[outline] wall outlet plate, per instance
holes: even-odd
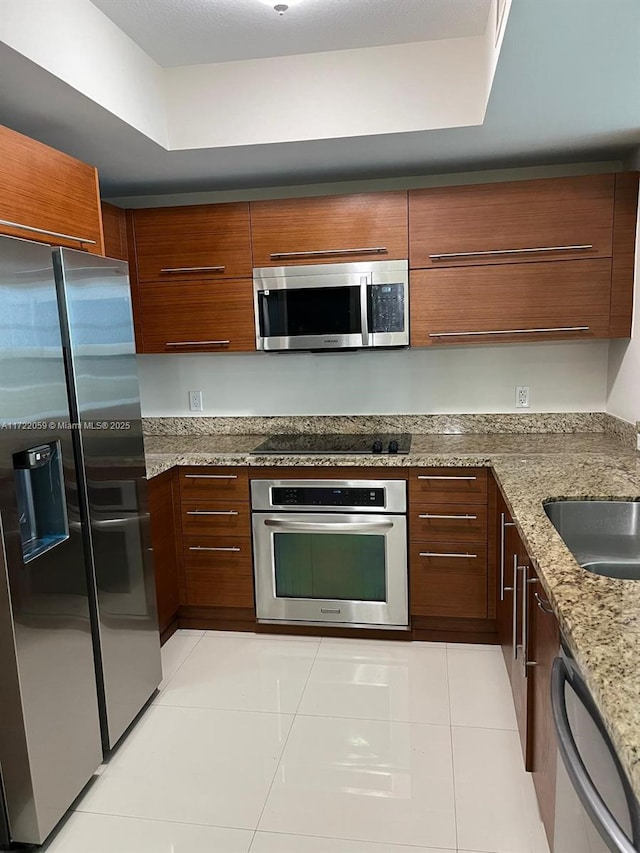
[[[189,399],[189,407],[190,411],[197,412],[203,412],[203,392],[199,390],[199,391],[188,391]]]
[[[516,386],[516,400],[515,404],[516,408],[527,408],[530,406],[529,397],[529,386]]]

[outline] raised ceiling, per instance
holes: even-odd
[[[289,10],[280,17],[273,9],[278,0],[137,0],[91,0],[94,4],[161,66],[166,67],[211,63],[464,37],[480,36],[485,30],[491,0],[288,0]]]

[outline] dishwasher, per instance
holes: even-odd
[[[638,853],[640,849],[640,809],[594,701],[573,658],[564,643],[559,656],[554,661],[551,678],[551,702],[558,749],[553,853]]]

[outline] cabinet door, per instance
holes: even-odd
[[[431,270],[412,272],[410,282],[411,346],[454,345],[474,343],[490,344],[561,339],[588,339],[609,337],[609,325],[611,276],[611,259],[589,260]]]
[[[0,126],[0,188],[0,233],[59,246],[65,246],[103,255],[103,237],[97,172],[95,168],[5,127]]]
[[[497,502],[497,558],[496,599],[496,618],[498,637],[509,673],[513,665],[514,637],[514,575],[517,568],[517,547],[515,547],[514,524],[511,518],[510,513],[502,495],[499,492]]]
[[[529,582],[532,572],[528,555],[520,539],[515,533],[515,553],[512,557],[514,567],[515,599],[514,616],[515,636],[515,646],[510,673],[511,684],[525,769],[529,771],[531,767],[531,726],[530,719],[531,697],[531,680],[529,676],[530,631]]]
[[[552,664],[559,652],[560,636],[558,624],[539,581],[531,587],[530,655],[535,663],[530,675],[532,683],[531,735],[531,768],[540,812],[550,846],[553,850],[553,830],[554,826],[557,755],[557,747],[550,700],[550,684]]]
[[[174,480],[172,472],[167,472],[149,480],[149,508],[159,623],[161,637],[176,619],[179,605],[179,589],[178,584],[176,526],[174,514]]]
[[[146,353],[215,352],[255,351],[255,335],[252,280],[228,280],[214,282],[146,282],[138,285],[138,301],[140,312],[140,325],[143,345],[141,350]]]
[[[487,619],[487,547],[485,542],[464,544],[447,542],[410,543],[410,560],[411,614],[420,616]]]
[[[133,220],[139,282],[226,278],[237,278],[251,275],[251,253],[248,203],[242,203],[144,209],[134,211]]]
[[[407,192],[392,192],[251,202],[251,222],[253,246],[253,267],[262,267],[373,260],[408,259],[407,222]]]
[[[412,268],[429,268],[447,266],[517,263],[546,259],[594,258],[611,256],[615,174],[411,190],[409,194],[410,228],[410,263]]]
[[[102,201],[102,214],[104,237],[104,253],[106,257],[128,260],[126,225],[126,214],[124,210],[108,203]]]

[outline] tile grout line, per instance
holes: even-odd
[[[322,638],[321,638],[317,645],[315,654],[302,690],[295,710],[292,716],[291,724],[284,743],[268,790],[259,816],[256,825],[252,839],[247,853],[250,853],[254,843],[257,832],[280,766],[289,739],[294,726],[295,722],[302,699],[307,686],[321,646]]]
[[[455,842],[456,850],[458,850],[458,822],[456,796],[456,779],[454,755],[453,732],[452,709],[450,677],[449,660],[449,649],[447,644],[445,647],[446,671],[447,688],[449,712],[449,728],[451,755],[452,783],[453,791],[453,808],[454,814]]]

